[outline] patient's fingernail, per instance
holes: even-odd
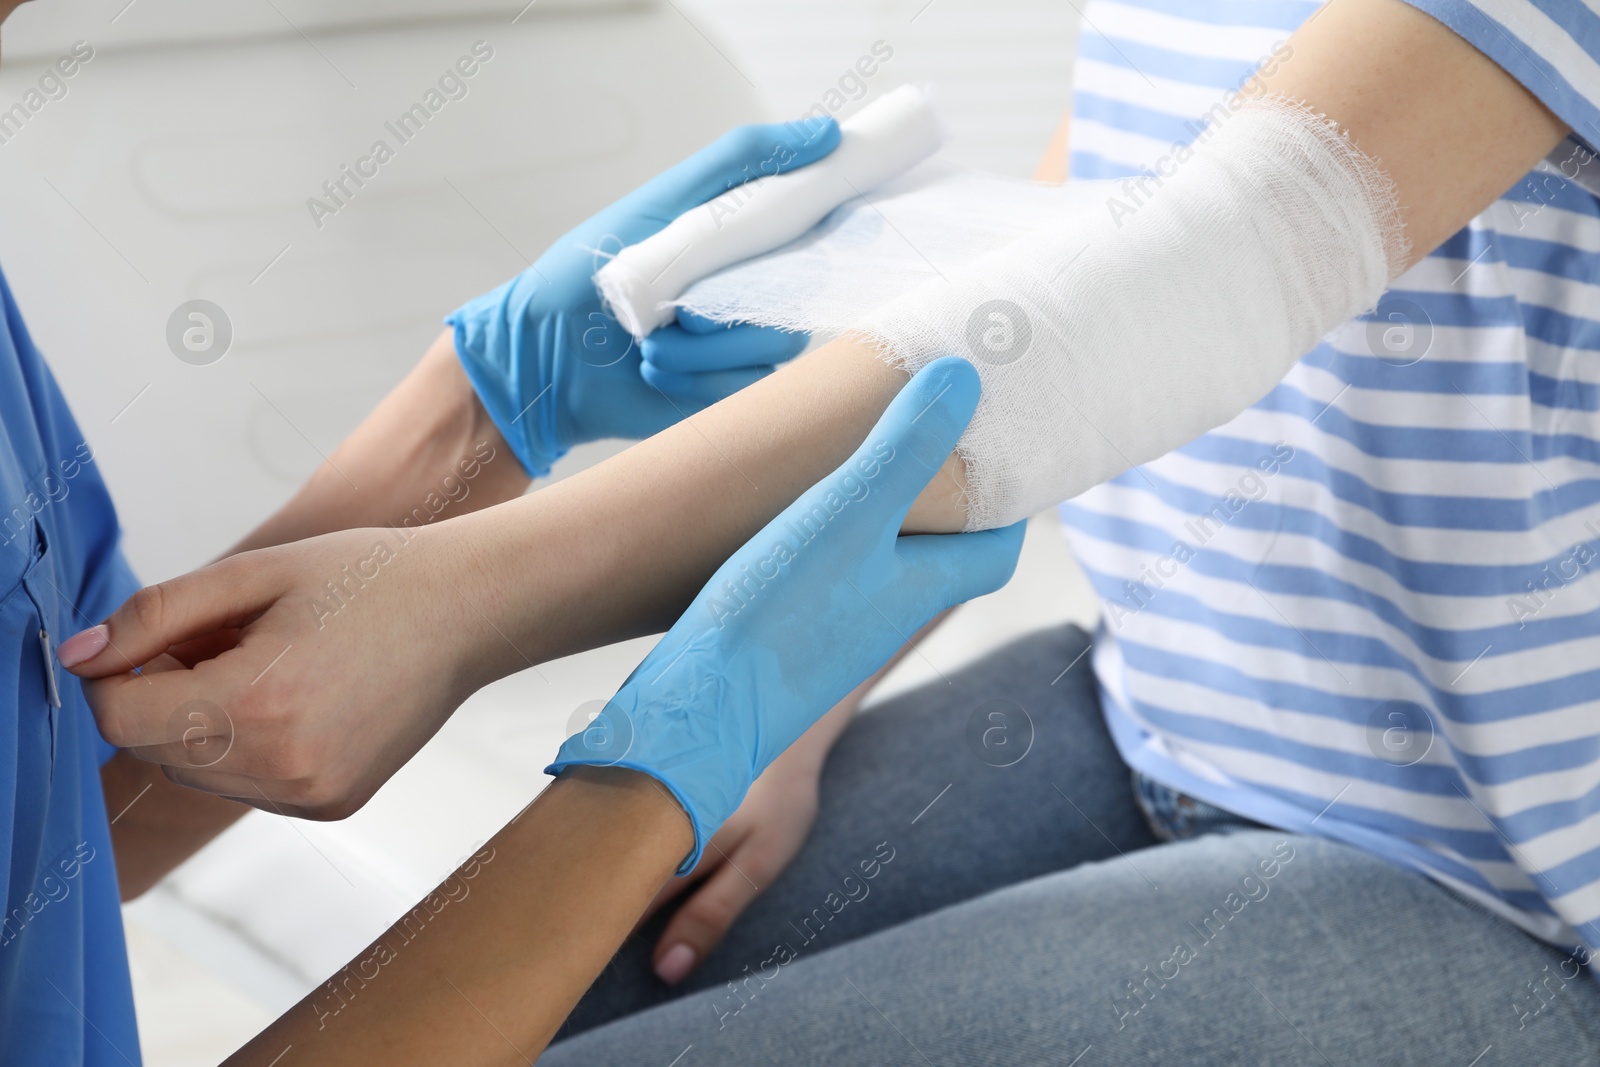
[[[57,650],[57,657],[63,667],[71,668],[88,660],[96,655],[108,645],[108,628],[102,624],[80,632],[61,643]]]
[[[661,980],[669,985],[675,985],[683,980],[694,966],[696,958],[694,950],[686,944],[678,944],[669,949],[656,965],[656,971]]]

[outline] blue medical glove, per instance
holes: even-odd
[[[1023,537],[1023,523],[1000,530],[952,535],[897,536],[907,511],[952,450],[976,408],[980,390],[977,372],[962,359],[945,358],[927,365],[895,399],[856,453],[735,552],[586,730],[566,740],[547,774],[578,765],[620,766],[641,771],[659,780],[687,810],[696,840],[679,873],[691,871],[710,837],[738,807],[753,781],[790,744],[879,667],[941,610],[1004,585],[1014,569]]]
[[[481,401],[529,476],[541,476],[574,444],[611,437],[645,438],[756,380],[804,349],[807,336],[763,327],[713,325],[695,317],[660,329],[638,345],[602,306],[592,279],[603,249],[612,250],[644,240],[684,212],[745,181],[805,165],[829,154],[839,141],[838,127],[831,119],[825,122],[740,126],[560,238],[526,272],[455,311],[446,321],[454,328],[455,349]],[[659,357],[663,371],[643,372],[642,357]]]

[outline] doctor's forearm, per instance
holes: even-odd
[[[685,812],[657,782],[643,774],[618,769],[577,768],[563,775],[462,867],[358,956],[227,1061],[233,1067],[271,1067],[292,1047],[294,1063],[323,1065],[392,1064],[528,1064],[541,1053],[570,1011],[621,944],[640,914],[694,842]]]
[[[102,766],[100,775],[113,846],[121,899],[126,902],[138,898],[250,810],[238,802],[180,786],[166,779],[159,765],[140,760],[123,750]]]
[[[450,331],[441,333],[415,368],[318,467],[294,496],[226,555],[334,531],[367,526],[418,526],[483,508],[518,497],[528,488],[529,480],[477,398],[455,354]]]

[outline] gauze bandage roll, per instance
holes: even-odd
[[[840,204],[872,190],[933,155],[942,141],[941,129],[923,92],[910,85],[893,90],[840,125],[840,144],[824,159],[797,170],[764,176],[737,187],[678,218],[650,238],[621,250],[594,278],[602,298],[623,327],[638,339],[674,319],[674,301],[694,282],[732,264],[771,250],[803,235]],[[785,161],[775,160],[772,167],[781,168]]]
[[[968,467],[968,529],[999,527],[1031,514],[1172,450],[1225,423],[1267,394],[1323,334],[1372,306],[1404,263],[1406,250],[1392,182],[1329,121],[1286,101],[1265,98],[1219,120],[1200,141],[1163,159],[1159,174],[1123,182],[1070,182],[1055,200],[1041,187],[996,180],[908,175],[903,194],[886,188],[873,205],[893,226],[885,233],[865,211],[834,217],[807,240],[707,279],[684,294],[679,304],[711,317],[814,330],[849,328],[869,336],[887,361],[912,373],[938,356],[961,355],[975,363],[983,383],[983,399],[957,450]],[[969,225],[959,202],[962,187],[981,190],[991,200],[978,234],[951,235]],[[1022,235],[997,243],[999,232]]]

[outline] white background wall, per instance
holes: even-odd
[[[876,40],[895,52],[871,82],[869,98],[908,80],[933,84],[954,157],[974,167],[1027,175],[1068,102],[1076,11],[1046,0],[685,0],[657,3],[344,0],[335,8],[309,0],[35,0],[4,31],[0,110],[19,100],[53,58],[84,39],[97,55],[0,150],[0,257],[37,341],[55,366],[122,510],[130,559],[152,581],[204,563],[272,510],[413,363],[452,306],[502,281],[573,222],[737,122],[792,116],[820,101]],[[609,694],[650,644],[638,641],[544,665],[480,692],[362,813],[332,827],[252,815],[127,912],[146,1059],[154,1067],[213,1063],[358,949],[543,786],[539,771],[579,703]],[[888,683],[901,689],[949,669],[1010,634],[1093,609],[1047,518],[1035,521],[1018,578],[1003,592],[966,608]],[[478,40],[490,41],[496,57],[345,209],[316,228],[304,203]],[[220,304],[236,332],[227,357],[202,368],[175,359],[164,334],[173,308],[194,297]],[[607,444],[578,450],[557,469],[565,475],[615,450]]]

